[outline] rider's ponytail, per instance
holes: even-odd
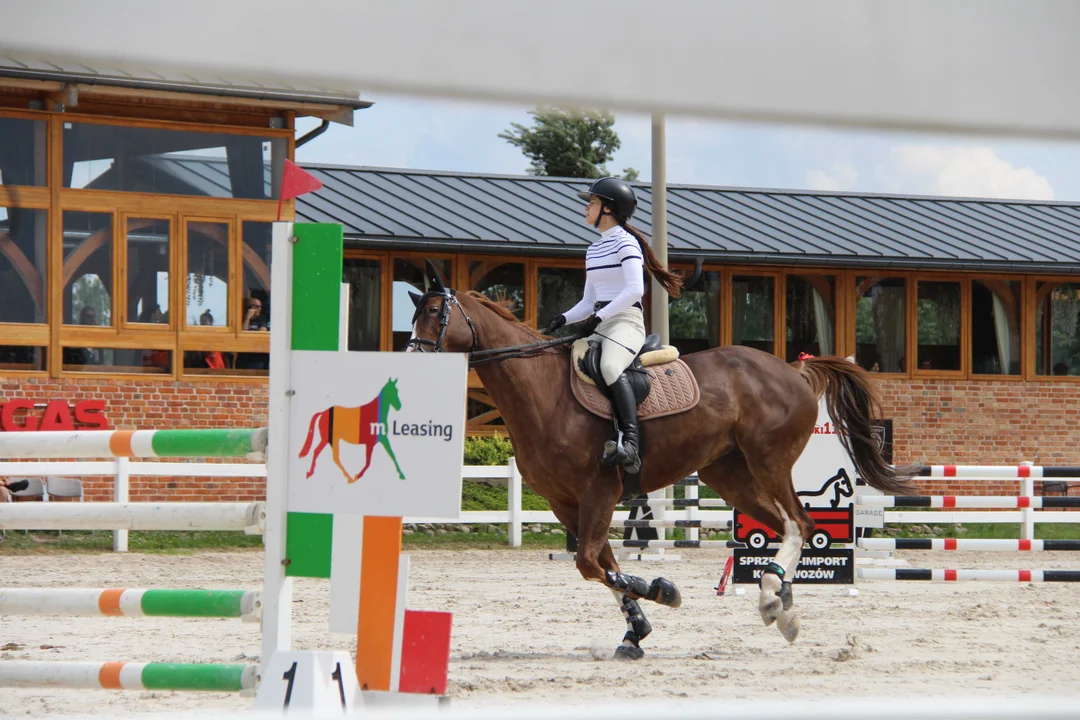
[[[652,250],[646,238],[641,232],[625,221],[621,223],[623,228],[637,239],[643,254],[645,266],[650,275],[656,279],[671,297],[677,298],[681,295],[682,278],[663,267]]]

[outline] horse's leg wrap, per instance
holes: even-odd
[[[624,638],[624,643],[629,640],[635,647],[652,632],[652,626],[645,617],[637,601],[626,595],[622,596],[621,610],[627,622],[628,630]]]
[[[644,579],[636,576],[624,574],[620,572],[610,571],[606,571],[606,579],[608,586],[622,592],[634,600],[643,599],[647,598],[649,587]]]
[[[611,587],[621,591],[634,600],[646,599],[671,607],[676,608],[681,606],[681,595],[676,586],[670,581],[664,578],[657,578],[649,584],[642,578],[617,572],[607,571],[606,576],[607,584]]]
[[[762,570],[762,577],[766,574],[773,574],[780,578],[783,583],[786,572],[781,565],[774,561],[772,561]],[[786,584],[790,585],[790,581]]]
[[[781,599],[783,608],[785,610],[790,610],[793,605],[793,600],[792,583],[789,581],[782,581],[781,589],[779,595]]]
[[[621,643],[614,651],[613,659],[620,660],[639,660],[644,656],[644,652],[640,647],[640,641],[650,634],[652,629],[636,600],[619,590],[611,587],[611,592],[615,597],[626,620],[627,630]]]

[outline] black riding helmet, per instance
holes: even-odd
[[[578,197],[586,201],[590,200],[593,195],[601,198],[603,202],[601,215],[608,214],[614,215],[619,223],[623,224],[631,218],[636,209],[637,202],[635,194],[628,183],[616,177],[606,177],[595,181],[587,191],[577,193]],[[593,227],[598,227],[600,216]]]

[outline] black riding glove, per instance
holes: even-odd
[[[582,325],[579,333],[580,337],[584,338],[593,334],[602,321],[597,315],[594,314],[587,318]]]
[[[564,315],[561,314],[554,318],[553,318],[543,330],[543,334],[547,335],[551,335],[566,324],[566,319]]]

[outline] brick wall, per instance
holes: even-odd
[[[105,401],[104,413],[112,429],[166,429],[252,427],[264,426],[267,421],[267,386],[265,381],[221,382],[179,382],[143,379],[80,378],[76,379],[21,378],[0,376],[0,403],[12,398],[22,398],[37,403],[59,400],[101,399]],[[130,497],[134,501],[249,501],[264,499],[264,480],[260,478],[163,478],[131,477]],[[82,477],[86,500],[113,500],[113,478],[110,477]],[[205,462],[247,462],[243,459],[207,460]],[[15,417],[20,423],[24,414],[20,411]]]
[[[1014,465],[1027,461],[1040,465],[1061,465],[1080,466],[1080,384],[1059,382],[1008,382],[957,380],[898,380],[879,380],[885,416],[893,419],[894,461],[899,464]],[[920,481],[920,487],[928,494],[1016,494],[1020,485],[1015,482],[992,482],[952,479]],[[1041,492],[1041,483],[1036,483],[1036,493]]]
[[[885,416],[893,419],[895,462],[918,464],[1017,464],[1026,460],[1041,465],[1080,465],[1080,385],[1071,383],[1027,383],[953,380],[879,380]],[[267,387],[265,382],[180,382],[140,379],[81,378],[75,379],[17,378],[0,376],[0,402],[17,397],[43,403],[53,399],[103,399],[111,428],[142,429],[217,427],[255,427],[265,424],[267,416]],[[132,478],[131,496],[134,501],[249,501],[263,498],[263,480],[256,478]],[[922,480],[921,490],[929,494],[1016,494],[1019,483],[954,480]],[[112,478],[83,478],[88,500],[112,500]]]

